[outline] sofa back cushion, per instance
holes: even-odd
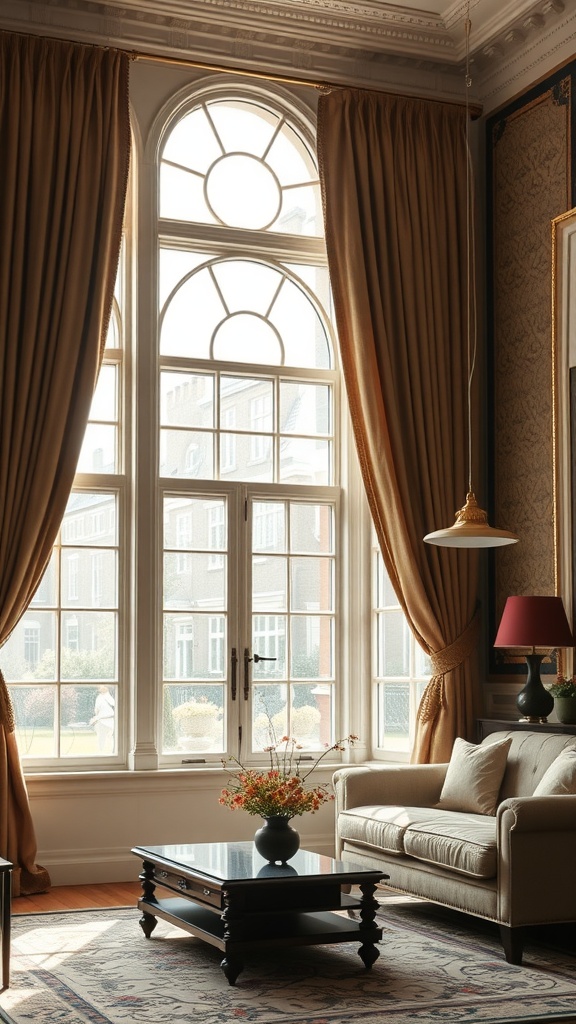
[[[534,792],[533,796],[562,795],[576,795],[576,749],[566,749],[560,753],[550,766],[538,784]]]
[[[566,734],[545,732],[544,723],[539,731],[504,731],[491,734],[482,741],[482,746],[507,738],[511,739],[504,776],[499,796],[499,802],[513,796],[523,797],[531,796],[547,770],[559,754],[566,749],[576,748],[576,737]]]
[[[508,751],[512,741],[509,737],[505,737],[491,744],[474,745],[461,738],[455,739],[451,756],[440,797],[436,806],[440,809],[486,815],[495,815],[499,793],[506,766]]]

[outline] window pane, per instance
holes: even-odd
[[[61,568],[62,585],[61,590],[61,603],[63,607],[117,607],[117,552],[113,550],[105,550],[94,548],[83,547],[62,549]]]
[[[396,677],[409,675],[409,637],[407,632],[408,628],[402,610],[395,610],[382,613],[378,616],[378,654],[377,675],[381,677]]]
[[[166,680],[209,679],[216,675],[220,678],[224,676],[226,669],[225,653],[227,649],[225,632],[222,626],[218,641],[222,653],[219,658],[214,658],[214,629],[213,616],[205,614],[169,613],[164,615],[164,676]]]
[[[281,381],[280,386],[280,429],[282,433],[295,433],[304,435],[329,433],[331,428],[331,388],[325,385],[305,384],[295,381]]]
[[[164,600],[166,609],[191,609],[200,605],[205,608],[222,610],[225,606],[226,596],[226,567],[225,556],[221,556],[220,565],[214,565],[213,556],[209,553],[200,553],[190,552],[185,555],[178,553],[169,553],[164,555]]]
[[[57,691],[55,686],[10,686],[9,691],[15,712],[16,726],[15,732],[19,751],[22,758],[44,758],[53,757],[57,753],[55,733],[56,703]]]
[[[281,552],[286,551],[286,508],[284,502],[264,502],[254,501],[253,506],[253,527],[252,548],[254,552],[276,551]]]
[[[70,497],[61,529],[61,540],[63,545],[117,545],[117,497],[113,493],[74,491]]]
[[[36,608],[28,610],[20,620],[6,643],[2,646],[2,670],[6,681],[47,680],[56,680],[56,655],[57,617],[55,612],[41,611]]]
[[[320,611],[333,611],[333,581],[332,577],[333,563],[331,559],[310,557],[304,558],[293,557],[291,561],[291,611],[307,611],[312,609]]]
[[[161,404],[161,424],[183,427],[210,428],[214,427],[214,375],[167,372],[162,372],[160,376]]]
[[[274,478],[273,447],[273,441],[269,436],[238,434],[221,434],[221,479],[242,480],[248,482],[272,482]],[[230,451],[234,451],[234,458],[231,457]]]
[[[260,555],[253,559],[252,578],[252,606],[254,611],[287,611],[287,561],[285,557],[271,556],[264,557]]]
[[[77,466],[77,471],[84,473],[114,473],[118,471],[117,460],[117,430],[115,426],[96,423],[92,424],[88,423],[86,430],[79,460]]]
[[[259,614],[253,616],[252,649],[254,653],[254,659],[252,663],[252,676],[254,680],[286,678],[287,673],[286,652],[286,638],[287,620],[285,615]],[[265,660],[256,660],[257,657]]]
[[[333,654],[332,619],[328,617],[314,616],[300,616],[291,618],[291,679],[299,678],[322,679],[331,678],[333,674],[333,666],[332,662]]]
[[[75,611],[62,614],[61,678],[68,680],[111,680],[117,678],[117,617],[115,613],[107,612],[85,612]],[[72,647],[65,646],[66,638],[71,635],[76,636]]]
[[[332,701],[333,687],[324,684],[304,685],[291,685],[290,734],[306,749],[319,750],[328,746],[333,742],[333,729],[332,725],[333,713]]]
[[[380,747],[393,747],[398,741],[402,741],[407,746],[409,737],[410,717],[410,684],[406,683],[388,683],[379,687],[379,705],[378,728],[379,736],[378,743]]]
[[[329,442],[316,440],[308,440],[299,438],[282,442],[280,466],[280,482],[285,483],[323,486],[332,484],[331,451],[331,446]]]
[[[117,715],[117,687],[102,685],[98,687],[82,686],[63,686],[61,690],[61,721],[60,742],[61,756],[89,757],[113,755],[116,751]]]
[[[162,743],[164,752],[178,751],[189,752],[199,751],[212,752],[223,752],[225,748],[224,743],[224,726],[225,694],[223,686],[173,685],[165,685],[163,689],[163,728]]]
[[[214,474],[213,459],[213,451],[214,437],[212,433],[195,431],[166,429],[160,431],[160,475],[166,477],[191,478],[213,479]]]
[[[104,363],[101,367],[94,395],[92,401],[89,418],[91,420],[114,422],[117,418],[117,386],[118,368],[113,364]]]
[[[333,508],[329,505],[291,503],[290,529],[291,533],[291,550],[296,552],[327,553],[333,553],[334,548],[333,537]]]
[[[30,603],[30,608],[46,606],[56,606],[58,597],[58,578],[57,557],[54,551],[43,575],[41,582]]]
[[[253,685],[252,692],[252,706],[253,750],[258,751],[275,744],[288,732],[288,710],[287,706],[288,688],[286,684]]]

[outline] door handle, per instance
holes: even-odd
[[[235,702],[237,691],[237,664],[238,660],[236,647],[232,647],[231,658],[231,700]]]
[[[249,654],[249,648],[244,648],[244,699],[248,701],[250,689],[249,668],[249,664],[252,660],[256,663],[263,661],[275,661],[278,659],[271,657],[266,657],[255,654],[252,659]]]

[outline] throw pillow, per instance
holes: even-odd
[[[511,737],[506,739],[483,745],[474,745],[460,738],[455,740],[440,798],[436,808],[488,815],[496,815],[498,796],[506,766],[508,752],[512,741]]]
[[[560,753],[546,771],[536,788],[533,795],[538,796],[576,794],[576,748],[569,748]]]

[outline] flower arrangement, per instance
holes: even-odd
[[[312,765],[303,774],[297,753],[302,747],[293,738],[285,736],[276,744],[264,749],[269,754],[270,766],[267,770],[247,768],[234,756],[222,760],[222,764],[231,774],[230,783],[221,792],[219,803],[233,810],[242,809],[251,814],[266,818],[278,816],[289,818],[309,812],[314,813],[323,803],[335,799],[328,784],[319,784],[309,788],[305,784],[307,779],[327,754],[332,751],[343,751],[347,742],[351,747],[359,737],[351,734],[329,746],[328,744]],[[236,771],[229,767],[230,761],[238,767]]]
[[[565,677],[559,676],[554,684],[549,687],[548,691],[553,697],[566,698],[576,698],[576,676],[569,679]]]

